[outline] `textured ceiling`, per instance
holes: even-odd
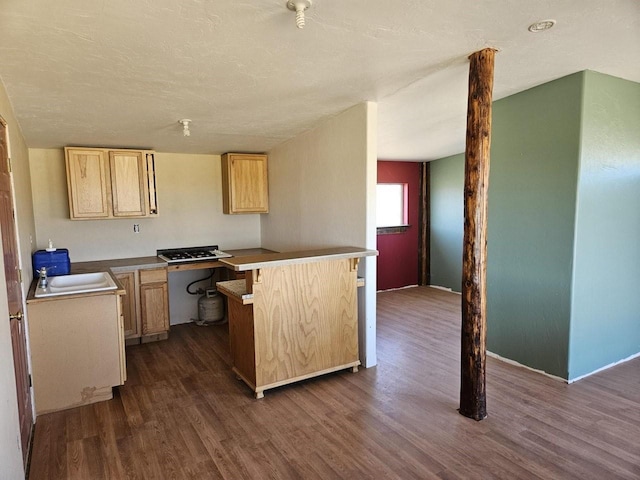
[[[286,0],[3,0],[0,12],[0,74],[29,147],[47,148],[65,145],[147,147],[166,152],[217,153],[228,151],[265,151],[363,100],[379,103],[378,152],[381,159],[428,160],[463,151],[468,70],[467,55],[488,46],[500,49],[496,57],[494,95],[497,99],[587,68],[640,83],[640,2],[636,0],[501,0],[469,1],[403,0],[314,0],[304,30],[295,29],[295,15],[286,8]],[[529,23],[550,17],[558,24],[548,32],[533,34],[526,31]],[[182,137],[181,118],[192,119],[191,137]]]

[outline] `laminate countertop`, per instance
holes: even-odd
[[[219,259],[218,261],[222,263],[236,271],[245,271],[263,268],[323,261],[350,258],[358,258],[368,256],[374,256],[378,255],[378,251],[354,247],[335,247],[331,248],[309,250],[292,252],[276,252]]]
[[[76,274],[100,272],[106,272],[110,274],[117,286],[117,290],[100,291],[61,296],[35,298],[35,291],[38,279],[34,277],[27,296],[27,303],[53,300],[63,298],[71,298],[79,296],[116,294],[124,294],[125,290],[114,274],[134,270],[166,268],[170,271],[228,267],[218,260],[207,262],[199,261],[170,264],[156,256],[123,258],[80,262],[72,262],[70,274]],[[272,250],[257,248],[225,250],[229,254],[240,257],[274,253]]]
[[[104,260],[72,263],[71,268],[71,273],[87,273],[101,271],[111,271],[114,273],[119,273],[123,271],[159,268],[168,267],[170,271],[174,271],[213,268],[227,266],[221,264],[220,260],[184,262],[170,264],[156,256],[147,256],[145,257],[138,257]],[[224,251],[236,257],[252,256],[269,253],[275,253],[271,250],[258,248],[250,248],[246,249],[236,249],[226,250]]]
[[[117,274],[120,270],[141,269],[147,269],[167,267],[167,262],[155,256],[148,256],[144,257],[137,257],[83,262],[71,263],[71,274],[82,273],[89,273],[101,271],[111,271]]]

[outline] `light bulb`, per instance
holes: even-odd
[[[311,6],[312,2],[311,0],[289,0],[287,3],[287,8],[291,10],[296,12],[296,22],[297,28],[302,29],[305,25],[305,10]]]
[[[183,136],[187,137],[190,136],[189,123],[190,125],[191,120],[189,119],[181,119],[183,120],[179,120],[179,123],[183,125]]]

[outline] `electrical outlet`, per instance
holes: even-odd
[[[140,232],[140,228],[139,224],[135,224],[134,223],[133,228],[134,233],[138,233]]]

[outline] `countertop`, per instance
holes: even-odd
[[[145,257],[139,257],[94,261],[71,263],[71,274],[84,273],[89,273],[101,271],[111,271],[118,274],[120,270],[142,269],[159,268],[168,266],[167,262],[155,256],[149,256]]]
[[[217,289],[226,296],[231,298],[235,298],[245,305],[253,303],[253,293],[248,293],[245,279],[240,279],[238,280],[233,280],[216,282]]]
[[[220,268],[224,267],[227,268],[227,265],[221,262],[222,258],[217,260],[188,262],[182,262],[169,264],[168,268],[169,272],[211,268]],[[274,251],[261,248],[251,248],[247,249],[226,249],[223,251],[237,257],[242,257],[253,256],[270,253],[275,253]]]
[[[91,292],[87,292],[75,294],[59,295],[43,297],[38,298],[34,296],[39,278],[34,278],[29,289],[26,300],[26,304],[60,300],[65,300],[82,297],[102,295],[125,295],[126,291],[122,285],[110,270],[96,270],[79,272],[74,271],[72,266],[72,273],[91,273],[99,271],[106,271],[111,277],[117,287],[115,290],[103,290]]]
[[[331,248],[279,253],[275,252],[252,255],[247,255],[221,259],[218,261],[237,271],[245,271],[268,267],[272,267],[313,262],[351,258],[357,258],[378,255],[378,251],[359,248],[357,247],[336,247]]]
[[[137,257],[81,262],[71,263],[71,274],[102,272],[108,272],[119,288],[115,290],[111,290],[83,293],[75,295],[64,295],[48,297],[36,298],[35,293],[38,278],[33,280],[26,298],[27,303],[73,298],[81,296],[94,295],[125,294],[125,290],[114,274],[134,270],[161,268],[166,268],[170,271],[177,271],[199,269],[227,267],[227,265],[220,262],[221,260],[188,262],[173,264],[169,264],[156,256],[148,256],[144,257]],[[230,254],[239,257],[252,257],[267,254],[274,254],[272,250],[257,248],[242,249],[224,250]]]
[[[71,266],[71,273],[87,273],[99,271],[111,271],[114,273],[119,273],[125,271],[168,267],[169,271],[175,271],[224,267],[219,260],[186,262],[182,262],[170,264],[156,256],[148,256],[146,257],[139,257],[93,261],[73,263]],[[260,248],[251,248],[247,249],[240,249],[226,250],[224,251],[236,257],[252,256],[269,253],[276,253],[271,250]]]

